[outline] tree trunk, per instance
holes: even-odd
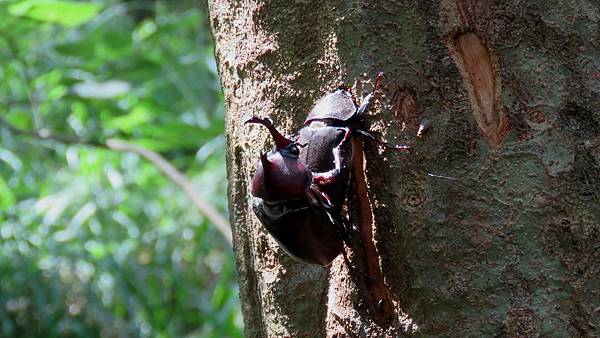
[[[598,1],[470,1],[466,0],[416,1],[255,1],[209,0],[209,9],[226,106],[230,207],[246,333],[247,337],[396,336],[590,336],[600,335],[600,5]],[[352,269],[339,256],[329,268],[306,265],[289,258],[261,226],[251,209],[249,184],[261,151],[268,150],[273,143],[264,128],[242,125],[247,116],[273,116],[278,127],[290,134],[297,131],[317,99],[343,83],[351,85],[358,80],[358,93],[370,90],[377,70],[386,74],[377,104],[367,117],[369,127],[390,141],[410,144],[411,153],[395,153],[367,140],[353,140],[362,150],[355,153],[351,211],[354,222],[360,229],[346,249]],[[416,136],[421,123],[432,125]]]

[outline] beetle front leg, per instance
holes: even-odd
[[[342,171],[347,169],[344,163],[345,156],[349,155],[341,152],[345,147],[346,142],[349,142],[352,134],[352,130],[348,128],[343,138],[339,144],[332,150],[334,157],[334,169],[330,170],[326,172],[318,173],[313,173],[313,182],[314,182],[320,185],[325,184],[329,184],[334,182]]]
[[[379,85],[380,79],[384,77],[382,72],[379,72],[376,77],[374,86],[372,91],[365,97],[363,99],[360,105],[357,110],[356,115],[359,116],[363,115],[369,108],[371,104],[371,100]]]

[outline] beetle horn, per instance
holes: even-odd
[[[270,171],[271,163],[268,159],[266,153],[261,153],[260,158],[260,160],[262,164],[263,169],[266,175]]]
[[[253,123],[260,124],[264,126],[268,129],[272,136],[275,142],[276,147],[278,150],[283,148],[287,146],[293,142],[282,135],[273,125],[272,120],[268,118],[264,118],[252,117],[244,122],[244,124]]]
[[[260,159],[261,164],[262,168],[262,172],[261,187],[257,189],[261,189],[264,196],[259,197],[263,198],[267,196],[272,196],[273,192],[272,190],[273,188],[270,182],[273,182],[274,177],[271,176],[277,173],[273,171],[274,163],[268,160],[267,153],[261,152]]]

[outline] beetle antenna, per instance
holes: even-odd
[[[273,125],[273,121],[269,118],[264,118],[252,117],[244,122],[244,124],[252,123],[264,125],[268,129],[272,136],[274,140],[277,149],[279,150],[285,147],[294,142],[283,136]]]

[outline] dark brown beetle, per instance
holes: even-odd
[[[367,132],[361,129],[363,116],[370,106],[372,98],[382,77],[381,72],[377,77],[372,92],[365,97],[359,106],[355,101],[351,93],[346,88],[342,87],[320,99],[314,106],[295,140],[284,137],[272,124],[271,120],[254,117],[244,122],[260,124],[268,128],[275,142],[275,148],[268,154],[262,154],[252,184],[253,208],[256,215],[268,231],[290,255],[304,262],[326,266],[343,251],[343,241],[349,237],[348,221],[342,216],[342,210],[347,198],[353,150],[351,138],[358,134],[368,137],[390,148],[400,150],[409,148],[405,146],[391,146],[375,138]]]
[[[342,250],[342,241],[333,222],[333,215],[328,211],[333,209],[328,198],[314,182],[314,177],[312,172],[299,157],[300,153],[299,144],[283,136],[275,129],[270,120],[253,117],[245,122],[261,124],[268,128],[275,142],[275,148],[268,154],[262,153],[252,182],[253,208],[255,213],[268,231],[291,256],[308,263],[323,265],[328,265]]]

